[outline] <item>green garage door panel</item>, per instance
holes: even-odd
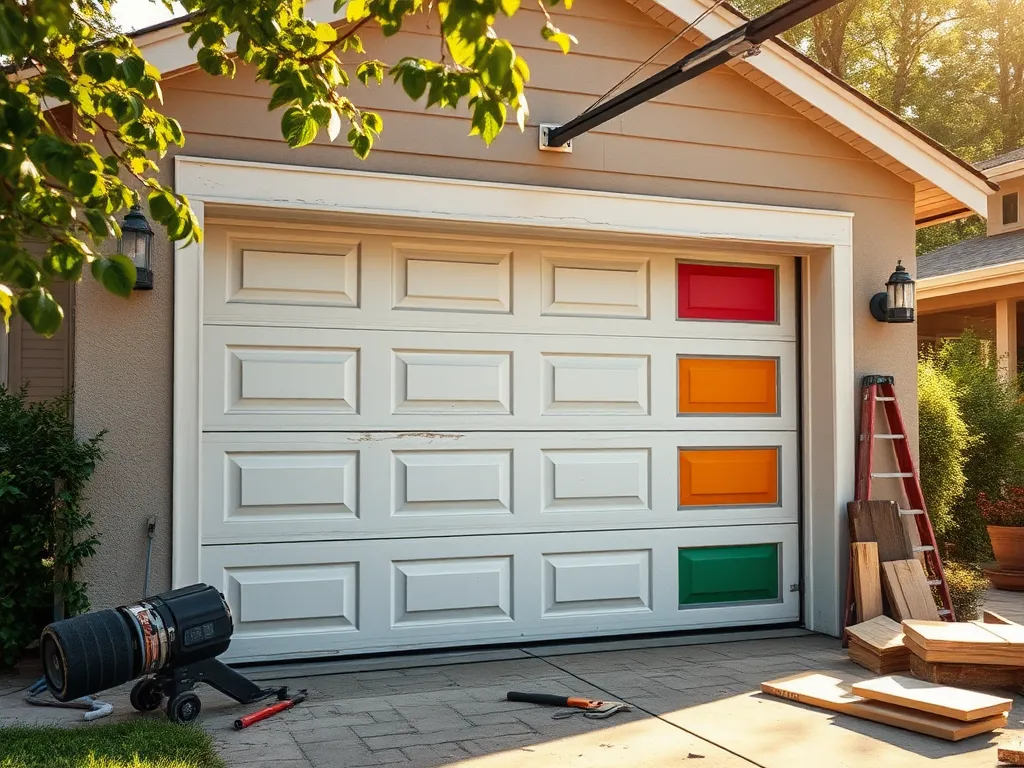
[[[679,583],[679,606],[701,604],[777,600],[779,596],[779,548],[777,544],[752,545],[696,548],[680,548],[678,553]]]

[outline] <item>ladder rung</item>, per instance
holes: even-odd
[[[905,435],[901,434],[876,434],[874,439],[887,440],[901,440],[905,439]]]
[[[913,516],[920,515],[924,514],[924,510],[918,509],[900,509],[900,514],[906,516]]]
[[[912,478],[914,473],[906,472],[896,472],[894,473],[872,473],[872,478]]]
[[[876,397],[876,401],[881,402],[893,402],[897,399],[895,397],[879,396],[881,397]]]
[[[916,553],[920,553],[933,552],[935,548],[931,545],[924,545],[920,546],[915,546],[912,550]]]

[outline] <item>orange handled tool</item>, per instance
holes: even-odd
[[[295,696],[281,701],[250,714],[235,720],[234,727],[236,730],[240,730],[270,717],[278,713],[286,710],[305,700],[307,695],[306,690],[301,690]]]
[[[512,691],[507,693],[507,701],[531,703],[584,710],[584,716],[592,718],[603,718],[608,717],[620,711],[630,711],[630,706],[622,702],[586,699],[581,697],[570,697],[539,693],[525,693]],[[558,719],[570,716],[573,712],[557,713],[553,716]]]

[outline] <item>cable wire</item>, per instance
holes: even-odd
[[[614,85],[581,113],[586,114],[596,107],[648,65],[658,56],[681,39],[685,34],[691,30],[705,18],[722,5],[727,0],[716,0],[713,5],[704,11],[692,22],[688,24],[672,38],[654,53],[636,67],[627,75]]]

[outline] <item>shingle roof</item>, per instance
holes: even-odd
[[[917,278],[931,278],[1024,260],[1024,229],[991,236],[981,236],[956,243],[936,250],[917,258]]]
[[[1024,146],[1010,152],[975,163],[975,167],[980,170],[984,170],[1020,160],[1024,160]]]

